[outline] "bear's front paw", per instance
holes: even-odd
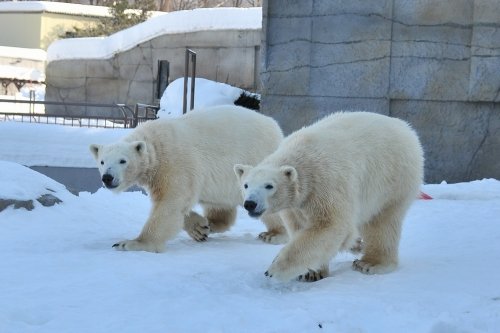
[[[160,253],[164,251],[164,244],[157,244],[134,240],[125,240],[114,244],[112,247],[119,251],[144,251],[156,253]]]
[[[190,237],[199,242],[206,241],[210,232],[209,222],[206,218],[198,214],[192,212],[187,216],[185,217],[184,224],[184,229]]]
[[[286,243],[288,239],[288,235],[275,231],[266,231],[268,232],[263,232],[259,234],[258,238],[261,240],[266,243],[273,244],[282,244]]]
[[[367,274],[383,274],[388,273],[396,269],[397,265],[397,264],[393,263],[387,264],[377,264],[371,263],[367,261],[361,260],[355,260],[353,263],[353,269],[362,273]]]
[[[278,256],[273,262],[269,268],[265,273],[265,275],[279,280],[284,282],[289,281],[302,275],[303,275],[309,271],[307,268],[304,268],[293,265],[290,265],[289,260],[283,260]]]
[[[322,267],[321,269],[317,270],[312,270],[310,269],[306,274],[300,275],[298,276],[298,280],[304,282],[313,282],[318,281],[324,278],[328,277],[329,271],[328,267]]]

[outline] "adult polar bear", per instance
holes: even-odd
[[[143,186],[149,193],[153,206],[150,215],[139,236],[133,240],[126,240],[116,243],[113,247],[119,250],[141,250],[153,252],[163,252],[166,241],[173,238],[183,228],[197,241],[205,240],[209,232],[222,232],[230,228],[236,217],[236,208],[243,203],[243,198],[233,171],[234,164],[243,161],[256,164],[277,148],[283,137],[281,129],[273,119],[242,107],[227,105],[192,111],[176,119],[158,120],[147,122],[139,126],[120,142],[109,145],[91,145],[90,149],[98,164],[104,186],[116,192],[123,191],[135,184]],[[268,242],[281,242],[287,235],[277,215],[262,219],[269,230],[259,237]],[[199,202],[204,210],[204,217],[191,211],[192,207]]]
[[[417,134],[403,121],[385,116],[367,112],[335,113],[310,126],[297,131],[285,139],[277,150],[255,167],[235,164],[235,172],[240,179],[245,199],[244,206],[251,216],[257,217],[265,214],[280,212],[291,240],[280,252],[265,274],[283,280],[288,280],[297,277],[302,280],[315,281],[328,275],[330,259],[340,250],[347,249],[354,245],[360,232],[364,243],[362,248],[363,257],[353,263],[354,269],[369,274],[390,272],[398,265],[398,249],[403,219],[409,207],[418,194],[423,178],[423,153]]]

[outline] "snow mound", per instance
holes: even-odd
[[[234,104],[234,101],[241,95],[244,90],[234,87],[230,85],[201,78],[195,78],[195,100],[194,102],[195,108],[203,108],[217,105]],[[182,115],[183,107],[183,100],[184,78],[179,78],[170,83],[165,90],[160,101],[160,108],[158,113],[158,117],[177,117]],[[187,109],[189,109],[191,95],[190,90],[191,80],[189,77],[188,82]]]
[[[152,18],[142,23],[116,33],[107,37],[79,38],[64,39],[53,42],[47,50],[47,61],[66,59],[107,59],[120,52],[128,50],[143,42],[165,34],[172,34],[185,33],[197,31],[226,30],[236,29],[249,30],[261,29],[262,23],[262,8],[201,8],[199,9],[172,12]]]
[[[25,208],[29,210],[33,209],[35,200],[44,206],[52,206],[65,200],[73,195],[61,184],[46,176],[21,165],[12,162],[4,161],[0,161],[0,168],[3,172],[0,175],[0,184],[3,184],[0,188],[0,211],[13,204],[17,208]]]

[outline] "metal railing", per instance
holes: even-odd
[[[105,128],[134,128],[140,123],[149,120],[157,119],[158,106],[137,103],[133,110],[128,106],[124,104],[108,104],[86,103],[45,101],[23,100],[0,99],[0,121],[9,121],[30,122],[46,124],[54,124],[70,126]],[[99,108],[111,110],[118,110],[118,115],[109,115],[97,116],[84,114],[52,113],[46,114],[43,112],[37,113],[35,107],[37,105],[48,106],[46,105],[61,106],[67,108],[75,107],[92,108]],[[15,104],[26,104],[28,108],[27,112],[16,108],[16,112],[2,112],[4,103]]]
[[[196,70],[196,52],[195,52],[187,47],[185,55],[185,67],[184,80],[183,103],[183,114],[187,113],[187,88],[188,82],[189,66],[190,60],[192,65],[191,72],[190,98],[190,111],[194,108],[195,84]]]

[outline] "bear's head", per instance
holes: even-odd
[[[120,192],[125,190],[136,183],[140,175],[143,170],[146,157],[147,149],[146,143],[142,141],[136,141],[132,142],[120,142],[109,145],[101,145],[93,144],[89,146],[90,150],[98,164],[102,182],[107,188],[115,192]]]
[[[265,213],[273,214],[287,208],[293,207],[297,199],[298,179],[296,168],[289,166],[274,167],[266,166],[260,166],[254,167],[246,165],[236,164],[234,170],[241,184],[244,200],[244,207],[248,212],[251,217],[259,217]]]

